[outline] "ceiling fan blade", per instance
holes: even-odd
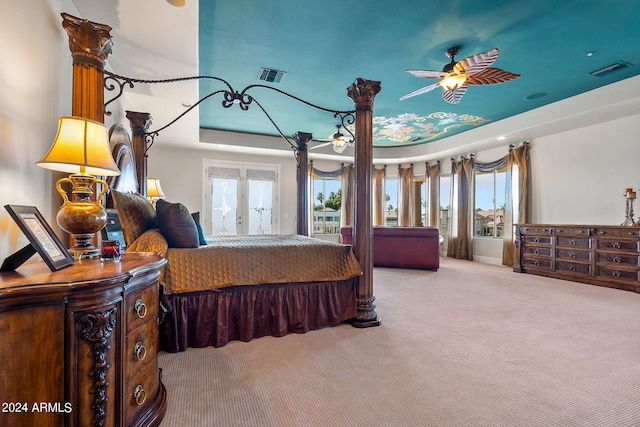
[[[506,82],[515,79],[521,75],[513,73],[497,68],[487,68],[479,73],[468,77],[466,83],[470,85],[485,85],[496,84]]]
[[[450,90],[443,88],[443,92],[442,96],[445,101],[452,104],[458,104],[461,99],[469,87],[465,84],[454,90]]]
[[[436,82],[427,86],[425,86],[409,93],[401,97],[400,100],[402,100],[422,94],[431,91],[440,85],[440,82]]]
[[[465,74],[468,76],[481,72],[493,64],[496,60],[498,58],[499,52],[498,48],[494,48],[484,52],[483,52],[464,58],[456,63],[454,66],[454,72],[461,74]]]
[[[333,143],[331,142],[325,142],[323,143],[309,147],[308,149],[311,150],[320,148],[325,146],[330,145]]]
[[[446,77],[447,73],[443,73],[442,71],[430,70],[421,70],[414,69],[410,70],[405,71],[417,77],[422,78],[441,78]]]

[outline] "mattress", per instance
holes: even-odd
[[[160,280],[166,294],[176,294],[219,289],[232,286],[345,280],[362,274],[361,268],[350,246],[299,235],[249,235],[245,236],[223,236],[207,237],[207,244],[196,248],[169,248],[166,254],[167,262]]]

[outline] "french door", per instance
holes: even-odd
[[[236,163],[208,160],[204,159],[204,165],[203,200],[204,222],[203,226],[206,234],[214,235],[275,234],[279,232],[278,219],[278,198],[279,187],[278,180],[280,168],[279,164]]]

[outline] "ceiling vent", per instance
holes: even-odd
[[[628,68],[632,65],[622,61],[617,61],[597,70],[590,72],[589,74],[596,77],[604,77],[609,75],[615,72]]]
[[[257,79],[268,82],[279,83],[286,72],[278,70],[265,68],[261,68]]]

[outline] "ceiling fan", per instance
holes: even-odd
[[[333,146],[333,150],[338,153],[342,153],[349,146],[353,146],[353,139],[345,136],[340,130],[342,125],[338,124],[336,127],[336,132],[332,134],[329,138],[325,139],[314,139],[317,141],[322,143],[309,148],[310,150],[315,149],[326,146],[332,144]]]
[[[440,78],[441,80],[408,93],[399,99],[402,100],[428,92],[439,86],[442,88],[442,95],[444,100],[453,104],[457,104],[466,92],[469,85],[486,85],[506,82],[521,76],[498,68],[489,67],[497,60],[499,53],[498,47],[484,52],[469,56],[456,62],[455,57],[460,51],[460,47],[453,47],[444,52],[447,57],[451,58],[451,62],[443,67],[442,71],[428,70],[405,70],[417,77],[424,78]]]

